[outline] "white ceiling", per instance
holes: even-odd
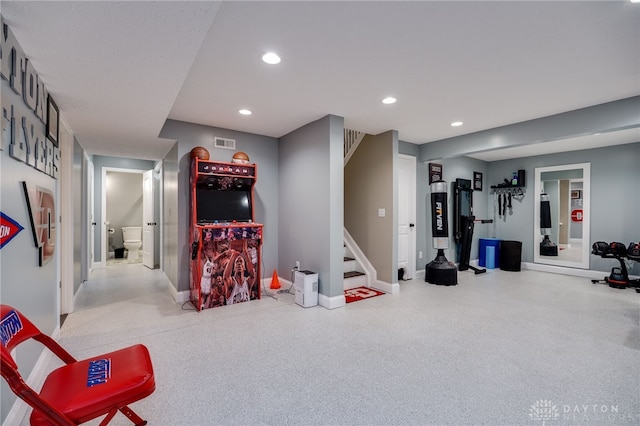
[[[373,134],[398,129],[400,140],[420,144],[635,96],[640,94],[640,5],[624,0],[609,1],[415,2],[311,2],[303,1],[223,2],[201,1],[116,2],[0,1],[0,11],[77,137],[88,153],[150,159],[162,159],[174,142],[157,138],[166,118],[276,137],[331,113],[345,118],[345,127]],[[282,63],[273,67],[260,62],[261,53],[274,49],[282,56]],[[538,144],[526,156],[551,152],[547,144]],[[502,157],[477,156],[488,161],[521,154],[503,151]],[[397,97],[398,103],[384,106],[380,101],[387,96]],[[612,143],[613,134],[602,134],[598,144]],[[237,114],[239,108],[252,109],[251,117]],[[462,119],[464,125],[454,129],[449,122]]]

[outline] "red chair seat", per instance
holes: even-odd
[[[133,346],[63,366],[51,372],[45,381],[40,394],[42,398],[75,422],[82,423],[148,396],[155,390],[155,381],[150,356],[146,347],[139,344]],[[51,423],[39,411],[33,410],[31,417],[31,425],[48,425]]]

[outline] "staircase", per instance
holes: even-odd
[[[345,244],[344,249],[344,260],[343,265],[344,280],[343,278],[344,286],[344,290],[346,290],[367,285],[367,277],[359,263],[356,260]]]
[[[362,252],[358,249],[360,256],[354,254],[355,249],[351,251],[346,243],[348,235],[351,247],[357,247],[345,228],[344,260],[343,267],[344,276],[343,281],[345,290],[363,286],[369,286],[371,281],[370,276],[366,273],[362,263],[368,263]],[[366,133],[344,128],[344,164],[345,166],[353,154],[364,137]],[[363,259],[363,262],[357,261],[358,258]]]
[[[343,147],[344,159],[344,165],[346,165],[353,154],[364,137],[366,133],[344,128],[344,143]]]

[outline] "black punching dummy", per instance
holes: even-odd
[[[449,247],[448,228],[447,203],[447,184],[443,181],[437,181],[430,184],[431,198],[432,226],[433,247],[438,251],[435,259],[426,265],[425,281],[432,284],[445,285],[457,285],[457,269],[455,265],[447,260],[443,251]]]
[[[549,197],[547,193],[542,193],[540,203],[540,231],[543,236],[543,239],[540,243],[540,255],[547,256],[558,256],[558,246],[550,240],[549,236],[551,233],[552,224]]]

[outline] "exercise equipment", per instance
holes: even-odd
[[[542,192],[540,200],[540,231],[543,236],[543,240],[540,243],[540,255],[547,256],[558,256],[558,246],[550,240],[551,231],[552,225],[550,203],[548,194]]]
[[[613,267],[609,276],[601,280],[591,280],[593,284],[600,283],[608,284],[610,287],[622,289],[629,287],[636,287],[636,292],[640,293],[640,279],[630,279],[628,275],[628,270],[625,261],[626,258],[632,261],[640,262],[640,243],[630,243],[627,248],[623,243],[617,242],[607,243],[603,241],[598,241],[592,244],[592,254],[597,255],[603,258],[608,258],[617,259],[620,265],[619,267]]]
[[[514,173],[511,179],[504,178],[502,183],[490,187],[494,192],[494,224],[496,220],[496,215],[504,220],[507,218],[507,208],[509,211],[509,215],[513,214],[513,205],[512,200],[515,199],[521,201],[524,196],[524,188],[526,187],[525,178],[525,170],[521,169]]]
[[[431,198],[432,226],[432,237],[433,247],[438,251],[435,259],[426,265],[425,274],[425,281],[432,284],[443,285],[457,285],[457,267],[445,257],[444,250],[449,248],[448,229],[447,200],[447,185],[445,181],[437,181],[430,184]]]
[[[0,305],[1,365],[1,374],[15,394],[33,408],[30,419],[30,425],[77,425],[105,415],[99,425],[106,425],[119,411],[136,425],[144,425],[148,423],[130,409],[129,405],[150,395],[155,389],[155,382],[152,364],[148,350],[144,345],[138,344],[83,360],[77,360],[48,335],[44,334],[30,321],[17,310],[7,305]],[[48,374],[39,392],[26,384],[12,355],[16,347],[26,341],[39,342],[60,359],[65,364]]]
[[[469,264],[472,241],[475,223],[493,223],[492,219],[475,219],[473,212],[473,190],[471,187],[471,181],[466,179],[458,179],[453,183],[454,197],[454,239],[458,245],[459,260],[458,265],[458,270],[463,271],[471,269],[476,274],[485,273],[486,269],[473,267]]]

